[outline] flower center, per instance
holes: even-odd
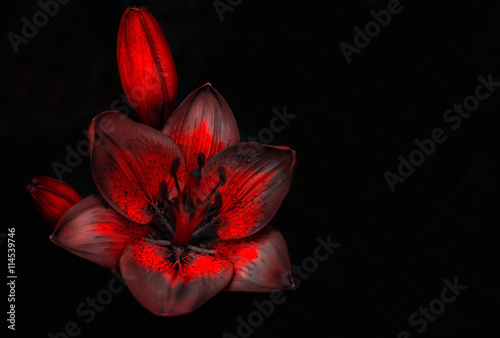
[[[170,169],[170,175],[173,177],[177,194],[177,198],[172,201],[168,199],[168,188],[166,182],[162,181],[160,185],[160,195],[162,199],[155,208],[155,214],[154,221],[171,241],[172,245],[180,247],[190,247],[190,241],[197,239],[203,232],[213,225],[215,212],[220,208],[222,203],[219,188],[226,183],[226,172],[222,166],[218,166],[218,182],[208,195],[203,201],[199,201],[197,189],[201,178],[201,170],[205,163],[205,159],[201,152],[198,156],[198,164],[199,168],[191,172],[189,180],[182,191],[180,187],[177,176],[180,161],[177,157],[172,163]]]

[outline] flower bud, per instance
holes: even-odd
[[[82,200],[82,197],[68,184],[53,178],[40,176],[34,178],[30,184],[26,188],[36,210],[47,220],[55,226],[62,217],[73,205]]]
[[[129,7],[122,16],[118,34],[117,51],[118,64],[121,81],[127,98],[134,108],[142,122],[157,129],[162,129],[169,115],[175,108],[175,103],[177,92],[177,77],[174,62],[166,39],[158,23],[152,14],[144,7]]]

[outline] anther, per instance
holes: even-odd
[[[168,199],[168,195],[166,182],[164,181],[162,181],[160,185],[160,195],[163,200],[169,202]]]
[[[219,166],[218,168],[219,182],[220,186],[223,186],[225,183],[227,178],[226,173],[226,172],[222,166]]]
[[[200,169],[205,165],[205,158],[204,154],[200,152],[197,159],[198,165]]]
[[[195,177],[199,180],[201,180],[201,171],[203,167],[205,164],[205,157],[203,153],[198,153],[197,161],[198,167],[197,169],[193,170],[190,174],[191,177]]]
[[[175,158],[172,163],[170,167],[170,174],[174,179],[175,184],[177,192],[179,195],[179,196],[181,195],[181,191],[180,186],[178,182],[177,176],[176,176],[180,161],[179,158]]]
[[[174,177],[175,177],[180,163],[180,159],[178,157],[174,159],[170,167],[170,175]]]
[[[220,209],[220,208],[222,205],[222,199],[220,194],[219,191],[217,191],[215,192],[213,208],[216,210]]]

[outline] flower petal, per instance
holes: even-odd
[[[129,7],[122,16],[118,33],[117,56],[120,75],[123,87],[129,101],[134,106],[139,117],[146,124],[157,129],[161,129],[170,114],[175,108],[175,101],[177,93],[177,77],[174,62],[166,39],[157,21],[147,8]]]
[[[291,265],[285,240],[279,231],[270,227],[266,228],[251,236],[241,239],[237,239],[226,241],[221,241],[213,247],[216,251],[216,255],[233,263],[234,267],[234,275],[226,290],[231,291],[262,292],[268,292],[286,289],[294,287]]]
[[[205,163],[209,161],[211,157],[223,149],[239,142],[239,133],[237,124],[233,114],[230,108],[222,96],[208,83],[193,91],[179,106],[169,119],[163,131],[167,135],[178,144],[185,156],[188,173],[199,168],[198,159],[201,153]]]
[[[116,270],[118,267],[118,261],[126,245],[130,242],[143,240],[145,236],[150,236],[154,237],[158,235],[148,226],[137,224],[123,217],[106,204],[100,196],[94,195],[90,195],[77,204],[66,213],[58,224],[51,238],[54,243],[66,249],[76,255],[96,263],[106,268]]]
[[[184,157],[179,148],[173,141],[161,132],[140,123],[135,122],[118,112],[111,111],[102,113],[94,118],[89,129],[89,135],[91,146],[91,163],[94,180],[99,190],[108,203],[124,216],[138,223],[145,224],[149,222],[153,214],[152,210],[162,198],[160,191],[161,185],[164,180],[167,188],[167,197],[171,201],[178,195],[174,178],[171,174],[172,167],[176,167],[176,175],[181,191],[184,186],[186,177],[185,162]]]
[[[82,200],[82,197],[71,186],[64,182],[50,177],[39,176],[32,179],[32,181],[26,188],[36,210],[48,221],[55,226],[61,218],[73,205]]]
[[[132,294],[144,307],[154,314],[165,316],[176,316],[192,312],[223,289],[229,282],[233,273],[233,268],[230,262],[205,254],[200,254],[182,249],[173,250],[150,243],[142,243],[127,247],[120,261],[120,271]]]
[[[242,143],[228,147],[214,156],[203,170],[200,184],[199,197],[202,202],[207,198],[214,199],[213,203],[220,206],[214,219],[211,231],[215,229],[219,237],[225,240],[229,239],[246,237],[255,233],[264,227],[277,211],[289,189],[296,160],[295,151],[287,147],[270,146],[251,142],[249,143]],[[217,194],[213,194],[213,190],[218,190],[220,200],[216,202]],[[225,184],[217,186],[222,179]],[[221,174],[226,177],[221,178]]]

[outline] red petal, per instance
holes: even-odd
[[[198,158],[202,153],[205,164],[217,153],[223,149],[239,142],[239,133],[237,124],[233,114],[230,108],[222,96],[208,83],[193,91],[179,106],[167,122],[163,131],[167,135],[178,144],[185,156],[188,172],[198,169]]]
[[[122,16],[118,34],[117,55],[120,75],[123,87],[129,101],[134,106],[139,117],[146,124],[160,130],[164,125],[169,115],[175,108],[175,101],[177,93],[177,77],[174,62],[166,39],[158,23],[152,14],[144,7],[129,7]]]
[[[35,209],[47,220],[55,226],[61,218],[73,205],[82,200],[82,197],[68,184],[53,178],[41,176],[33,178],[31,183],[26,188],[33,202]]]
[[[140,123],[135,122],[118,112],[103,112],[93,120],[89,130],[89,136],[91,143],[91,163],[94,180],[99,190],[108,203],[123,215],[138,223],[144,224],[150,222],[152,215],[152,209],[162,198],[160,190],[161,181],[165,181],[168,189],[168,197],[171,201],[178,196],[174,179],[170,173],[171,164],[178,158],[178,165],[177,176],[181,191],[184,187],[186,176],[184,157],[177,145],[169,138],[161,132]]]
[[[196,253],[188,251],[175,251],[150,243],[143,244],[129,246],[125,251],[120,261],[120,271],[134,297],[147,309],[154,314],[165,316],[176,316],[192,312],[223,289],[229,282],[233,273],[232,263],[209,255]]]
[[[262,292],[268,292],[286,289],[293,287],[292,271],[286,243],[283,237],[279,231],[270,227],[268,227],[247,238],[225,241],[221,241],[214,247],[217,255],[232,262],[234,266],[234,275],[226,290],[231,291]]]
[[[289,189],[296,160],[295,151],[287,147],[281,147],[269,146],[257,143],[241,143],[227,148],[215,155],[203,170],[201,179],[199,197],[201,201],[205,200],[216,186],[219,181],[219,171],[223,169],[226,174],[225,184],[218,188],[222,203],[214,222],[219,237],[225,240],[229,239],[246,237],[255,233],[264,227],[277,211]]]
[[[78,203],[66,213],[57,226],[50,239],[56,244],[66,249],[76,255],[96,263],[106,268],[116,270],[118,267],[118,261],[122,254],[125,247],[129,242],[134,241],[143,240],[146,235],[155,236],[153,231],[148,225],[139,225],[128,220],[123,217],[107,205],[101,197],[96,195],[91,195]]]

